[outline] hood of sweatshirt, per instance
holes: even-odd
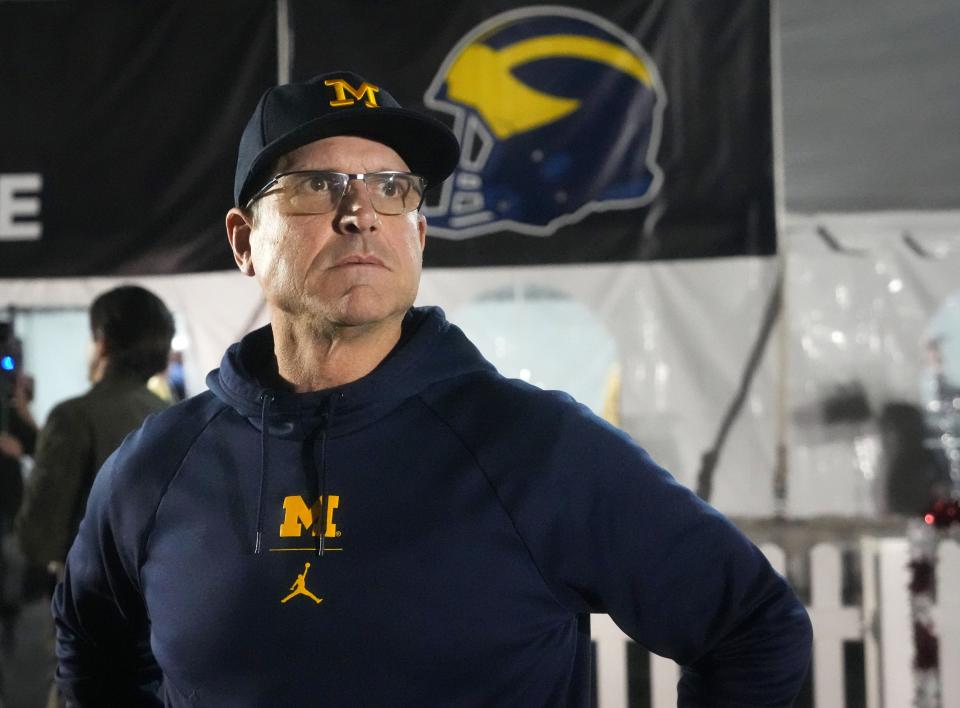
[[[267,383],[277,379],[273,334],[269,325],[252,332],[228,349],[219,368],[208,374],[207,383],[213,394],[248,420],[260,433],[261,451],[254,554],[262,552],[264,482],[271,468],[270,438],[302,441],[307,446],[319,445],[319,465],[317,469],[304,469],[307,476],[316,478],[319,498],[325,500],[327,476],[326,441],[362,428],[387,415],[407,400],[435,383],[477,371],[495,371],[458,327],[449,323],[440,307],[411,308],[404,317],[400,340],[387,357],[369,374],[351,383],[317,392],[297,393],[273,387]],[[324,534],[316,535],[318,555],[324,555]]]
[[[218,398],[244,416],[259,430],[263,424],[265,403],[269,436],[290,439],[303,439],[323,427],[331,438],[344,434],[375,421],[434,383],[477,371],[494,370],[459,328],[447,321],[442,310],[437,307],[411,308],[404,318],[401,337],[395,348],[371,373],[351,383],[317,392],[297,393],[273,387],[268,382],[274,379],[276,369],[273,334],[269,325],[253,331],[227,350],[218,369],[213,370],[207,377],[207,385]]]

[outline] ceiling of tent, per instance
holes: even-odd
[[[910,4],[897,0],[804,0],[799,2],[783,0],[779,3],[782,68],[783,128],[786,208],[794,212],[883,210],[896,209],[948,209],[960,207],[960,40],[960,3],[955,0],[919,0]]]

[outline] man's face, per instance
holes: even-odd
[[[417,211],[399,215],[380,215],[374,210],[362,181],[353,180],[335,211],[324,214],[294,213],[278,190],[263,197],[256,204],[257,212],[249,231],[249,270],[245,268],[235,238],[230,239],[242,270],[257,278],[272,309],[296,318],[305,318],[320,327],[369,325],[401,317],[414,302],[419,284],[426,227],[425,219]],[[350,173],[410,170],[395,151],[380,143],[354,136],[337,136],[308,143],[285,156],[283,171],[328,170]]]

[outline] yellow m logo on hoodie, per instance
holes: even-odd
[[[284,519],[280,527],[280,537],[300,537],[304,530],[309,530],[312,536],[318,536],[318,518],[322,512],[323,505],[323,497],[319,497],[309,508],[301,496],[286,496],[283,501]],[[326,516],[323,534],[326,537],[334,537],[337,533],[336,525],[334,521],[334,513],[338,507],[340,499],[338,495],[327,495]]]

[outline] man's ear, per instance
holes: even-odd
[[[254,276],[255,274],[252,258],[250,242],[252,227],[250,216],[239,209],[234,207],[227,212],[225,219],[227,235],[235,260],[241,272],[248,276]]]
[[[421,213],[418,213],[418,223],[419,239],[421,254],[425,250],[426,238],[427,224],[425,216]]]
[[[103,378],[109,362],[109,347],[105,338],[102,334],[94,333],[88,361],[88,380],[92,383],[99,383]]]

